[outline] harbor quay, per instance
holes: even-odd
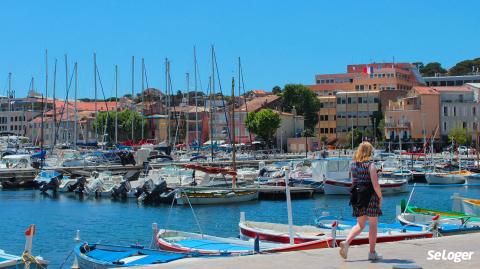
[[[468,269],[480,267],[480,246],[478,242],[480,234],[471,234],[467,235],[459,235],[430,239],[421,239],[379,244],[377,249],[383,256],[383,260],[371,262],[367,259],[368,245],[350,247],[348,260],[343,260],[338,254],[338,248],[313,250],[284,253],[226,258],[204,259],[188,259],[176,261],[169,264],[156,265],[149,267],[136,267],[140,269],[154,268],[159,269],[187,269],[191,268],[202,269],[246,268],[253,269],[269,269],[273,268],[282,269],[300,268],[311,269],[344,269],[369,268],[374,269],[409,268],[440,269],[461,268]]]

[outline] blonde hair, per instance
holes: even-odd
[[[358,148],[355,152],[353,156],[353,160],[356,162],[362,162],[369,161],[371,157],[373,151],[373,147],[369,142],[365,141],[360,144]]]

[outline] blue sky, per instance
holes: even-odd
[[[393,1],[256,1],[252,0],[232,1],[125,1],[121,0],[73,1],[27,1],[3,0],[0,9],[0,95],[5,95],[8,73],[13,72],[13,85],[18,98],[26,94],[31,76],[35,77],[37,90],[45,91],[45,76],[44,57],[45,49],[49,50],[49,92],[52,92],[54,59],[58,58],[57,91],[60,96],[64,95],[65,76],[63,57],[67,52],[71,71],[75,60],[79,66],[79,97],[93,97],[93,52],[97,52],[97,59],[106,95],[113,96],[113,73],[115,63],[120,67],[120,94],[130,93],[131,82],[130,63],[132,54],[136,56],[136,90],[140,90],[140,58],[145,57],[149,86],[164,88],[164,58],[171,58],[171,70],[174,90],[185,88],[185,72],[193,73],[193,45],[197,47],[200,76],[205,87],[211,68],[210,45],[215,44],[224,93],[229,92],[230,77],[236,74],[236,58],[241,56],[247,89],[270,89],[274,86],[289,83],[313,84],[315,74],[344,72],[347,64],[356,63],[391,61],[394,56],[396,61],[438,61],[448,67],[463,59],[478,57],[479,30],[476,12],[480,7],[480,1],[415,0]]]

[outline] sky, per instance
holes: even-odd
[[[53,92],[54,64],[57,59],[57,96],[65,97],[65,68],[64,55],[68,54],[69,77],[72,73],[74,62],[78,63],[78,98],[94,98],[93,53],[97,54],[97,63],[103,87],[103,94],[100,85],[98,96],[114,96],[114,66],[119,65],[119,96],[131,92],[131,57],[135,55],[135,93],[141,89],[141,58],[145,59],[148,86],[165,90],[165,57],[171,61],[171,77],[174,91],[186,89],[186,73],[190,73],[190,89],[193,90],[193,47],[196,47],[202,90],[206,90],[211,69],[211,45],[215,47],[222,91],[230,95],[232,76],[238,76],[238,57],[241,58],[246,90],[255,89],[271,90],[275,85],[283,86],[288,83],[313,84],[315,73],[345,73],[347,64],[392,61],[393,57],[396,62],[439,61],[447,68],[462,60],[479,57],[478,47],[480,36],[476,11],[480,9],[480,1],[422,0],[382,1],[326,0],[298,1],[244,0],[240,1],[214,0],[195,1],[127,0],[41,1],[2,0],[0,11],[0,95],[5,95],[8,87],[8,73],[12,72],[12,85],[17,97],[25,97],[30,86],[31,77],[35,77],[35,90],[45,93],[45,51],[48,50],[48,96]]]

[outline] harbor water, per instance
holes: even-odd
[[[73,195],[46,196],[35,190],[7,191],[3,190],[0,194],[1,215],[0,230],[0,248],[9,253],[21,254],[25,245],[24,230],[31,224],[37,224],[37,232],[34,239],[33,253],[50,261],[50,268],[70,268],[72,261],[71,251],[74,245],[75,230],[80,230],[82,242],[99,242],[129,245],[137,243],[146,246],[151,245],[152,235],[151,224],[156,222],[160,228],[176,229],[194,232],[200,232],[195,215],[200,225],[201,231],[208,234],[229,237],[238,237],[238,224],[240,212],[245,212],[248,220],[287,223],[287,211],[285,201],[258,201],[238,204],[210,206],[194,206],[194,215],[190,206],[172,206],[168,205],[150,206],[139,205],[134,201],[119,202],[108,199],[81,199]],[[315,217],[326,211],[333,215],[351,216],[351,211],[347,196],[317,195],[313,199],[293,200],[293,210],[294,224],[298,225],[313,224]],[[439,187],[417,184],[410,203],[420,207],[442,210],[451,210],[452,204],[450,197],[456,192],[465,197],[480,198],[480,187],[460,186]],[[395,222],[396,206],[400,204],[401,199],[408,199],[409,193],[384,196],[382,222]]]

